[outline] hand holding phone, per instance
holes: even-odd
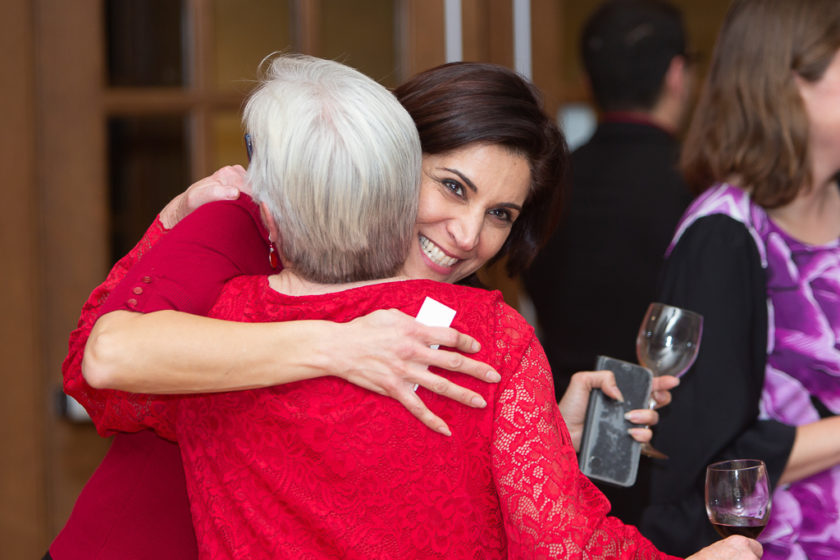
[[[598,356],[595,370],[612,370],[618,386],[624,398],[623,402],[616,401],[605,395],[601,390],[596,389],[591,392],[583,433],[579,458],[579,464],[582,472],[588,477],[622,487],[632,486],[636,480],[642,444],[632,439],[627,430],[635,425],[625,419],[625,414],[631,410],[645,408],[650,398],[653,377],[651,371],[639,365],[604,356]]]

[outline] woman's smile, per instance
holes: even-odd
[[[446,254],[443,250],[426,237],[420,234],[419,236],[420,245],[425,256],[435,265],[442,268],[451,268],[460,260]]]

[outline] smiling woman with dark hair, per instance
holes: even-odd
[[[506,270],[511,277],[521,273],[530,263],[557,223],[563,202],[563,178],[567,155],[565,140],[554,122],[545,115],[540,104],[540,95],[536,88],[510,70],[496,65],[476,63],[451,63],[420,73],[393,92],[412,116],[420,134],[424,155],[431,156],[452,153],[469,146],[489,145],[526,158],[530,175],[529,192],[522,207],[518,209],[501,247],[481,264],[491,264],[506,257]]]

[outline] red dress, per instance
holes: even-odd
[[[115,399],[99,422],[110,428],[129,431],[152,427],[167,438],[177,439],[182,452],[201,558],[666,558],[634,529],[607,515],[609,503],[579,470],[568,433],[554,401],[552,378],[542,349],[526,321],[503,302],[499,293],[420,280],[371,285],[335,293],[295,298],[272,291],[265,276],[236,278],[227,284],[210,316],[248,322],[324,319],[345,322],[380,308],[396,308],[415,316],[427,295],[457,310],[453,327],[473,335],[483,344],[476,358],[496,367],[503,379],[500,384],[487,384],[466,376],[443,373],[483,395],[489,405],[479,411],[419,388],[422,399],[453,428],[449,438],[428,430],[398,403],[330,376],[266,389],[184,397],[156,398],[133,396]]]
[[[102,435],[109,435],[99,421],[116,392],[93,390],[83,379],[81,369],[84,348],[94,323],[101,314],[118,308],[146,312],[164,309],[176,309],[203,315],[210,310],[226,280],[242,274],[269,273],[267,234],[261,223],[258,207],[244,194],[239,200],[204,205],[184,219],[168,234],[159,220],[155,221],[135,248],[115,265],[104,282],[94,290],[85,304],[77,327],[70,336],[69,351],[62,368],[65,390],[85,407]],[[180,454],[178,446],[146,430],[132,434],[117,433],[104,459],[83,489],[65,526],[50,546],[50,554],[56,560],[189,560],[198,556]]]

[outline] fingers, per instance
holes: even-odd
[[[393,397],[397,400],[414,416],[426,426],[431,429],[446,436],[451,436],[451,432],[447,424],[430,410],[416,393],[406,384],[403,390]]]
[[[415,322],[413,326],[423,329],[422,334],[424,340],[422,349],[413,361],[451,371],[465,374],[487,382],[497,382],[501,380],[501,376],[489,365],[454,351],[439,349],[437,347],[443,346],[467,353],[474,353],[479,351],[481,347],[479,342],[470,336],[448,327],[429,327],[421,325]],[[442,395],[440,391],[435,391]]]
[[[484,363],[455,352],[438,349],[429,348],[423,350],[423,354],[417,356],[416,361],[425,364],[430,367],[436,367],[454,372],[462,373],[483,381],[494,383],[499,382],[501,378],[500,374],[491,367]],[[440,394],[445,394],[440,391],[434,391]]]
[[[642,426],[648,426],[648,427],[658,424],[659,416],[655,410],[645,409],[637,409],[629,411],[625,414],[625,418],[630,422]]]
[[[209,177],[220,184],[232,187],[245,193],[249,187],[247,180],[247,173],[243,167],[239,165],[234,165],[222,167]]]
[[[422,326],[425,330],[424,339],[424,343],[429,346],[444,346],[468,353],[473,353],[478,352],[481,348],[480,343],[472,337],[466,334],[460,332],[453,328],[445,327],[432,327]]]
[[[236,187],[211,182],[196,186],[195,190],[188,193],[186,202],[187,204],[187,214],[206,203],[222,200],[234,200],[239,197],[240,192]]]
[[[761,558],[763,554],[763,547],[759,541],[752,539],[746,539],[747,543],[746,544],[750,550],[757,558]]]
[[[649,443],[652,438],[652,430],[645,428],[632,428],[628,430],[629,435],[636,441],[642,443]]]
[[[668,391],[673,389],[677,387],[680,383],[680,379],[678,377],[667,375],[662,376],[658,376],[653,378],[653,383],[652,387],[654,391]]]
[[[206,203],[221,200],[233,200],[238,198],[241,192],[248,192],[246,172],[240,165],[223,167],[210,176],[197,181],[167,204],[160,212],[160,218],[165,228],[170,229],[197,208]]]
[[[443,377],[430,372],[425,372],[425,374],[415,380],[416,384],[425,388],[428,390],[456,401],[462,404],[475,408],[484,408],[487,404],[483,397],[477,393],[461,386]]]
[[[722,540],[717,541],[694,554],[689,556],[687,560],[759,560],[763,552],[763,546],[756,540],[747,538],[740,535],[734,535]]]
[[[349,376],[348,381],[360,387],[394,399],[401,403],[408,411],[426,426],[434,431],[450,437],[451,432],[447,424],[430,410],[416,393],[413,387],[414,383],[392,379],[384,380],[376,376],[357,375]]]
[[[656,403],[656,409],[670,404],[672,397],[671,390],[679,385],[680,382],[678,378],[673,376],[654,377],[652,397]]]
[[[189,187],[186,192],[185,215],[206,203],[214,201],[236,199],[246,182],[246,173],[240,165],[222,167],[210,176],[200,180]]]
[[[589,393],[593,389],[599,389],[611,398],[620,402],[624,400],[616,382],[613,372],[608,370],[597,370],[595,371],[584,371],[576,372],[572,377],[570,381],[569,390],[572,390],[573,384],[578,391],[582,389]]]
[[[430,391],[474,408],[482,408],[488,405],[480,394],[462,386],[456,382],[428,370],[433,367],[464,374],[486,382],[498,382],[502,378],[493,368],[460,352],[473,353],[481,349],[475,339],[452,328],[423,326],[412,317],[396,310],[379,310],[343,325],[348,334],[342,340],[353,341],[344,351],[335,355],[343,357],[329,369],[330,373],[346,379],[350,382],[396,399],[426,426],[442,434],[451,435],[448,426],[437,416],[429,410],[412,388],[416,384]],[[441,349],[432,346],[446,347]]]

